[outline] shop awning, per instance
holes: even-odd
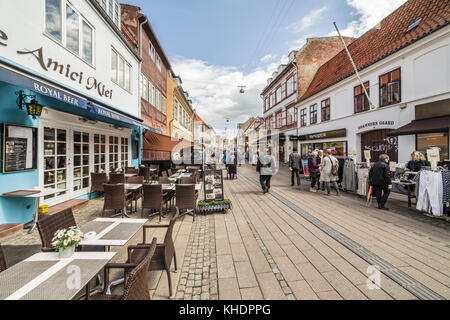
[[[393,131],[389,133],[389,136],[412,135],[423,133],[430,133],[442,131],[448,131],[450,126],[450,115],[448,116],[439,117],[427,119],[415,120],[408,124]]]
[[[194,143],[184,140],[180,140],[151,131],[147,131],[144,135],[143,144],[142,160],[147,161],[156,161],[171,160],[171,152],[179,152],[183,149],[193,147]]]

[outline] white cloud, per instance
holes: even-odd
[[[193,101],[193,106],[205,122],[213,126],[217,133],[221,135],[227,125],[227,133],[229,135],[236,132],[236,127],[237,123],[246,121],[249,117],[254,116],[261,115],[262,111],[262,100],[260,96],[261,91],[265,86],[274,69],[278,67],[279,63],[269,63],[265,69],[259,68],[250,73],[246,74],[234,67],[221,66],[209,64],[205,61],[180,57],[176,57],[171,63],[176,74],[180,76],[183,82],[183,89],[189,92],[189,96]],[[240,94],[238,86],[246,85],[245,94]],[[231,118],[231,123],[226,125],[226,118]]]
[[[379,0],[375,1],[371,0],[347,0],[348,5],[356,10],[353,15],[359,16],[359,18],[350,22],[344,29],[340,30],[342,35],[354,37],[358,37],[377,25],[383,19],[408,0]],[[337,31],[332,31],[329,35],[337,35]]]
[[[328,10],[328,9],[325,5],[324,7],[317,9],[312,10],[305,16],[299,21],[292,24],[288,27],[288,30],[298,33],[302,32],[308,29],[316,23],[321,17],[324,12]]]
[[[263,63],[271,61],[275,59],[276,59],[277,55],[273,54],[268,54],[266,55],[260,59],[260,62],[264,62]]]

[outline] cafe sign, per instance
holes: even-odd
[[[362,125],[358,126],[358,130],[360,131],[367,128],[373,128],[383,126],[391,126],[391,127],[395,125],[395,122],[393,121],[375,121],[367,123],[366,123]]]
[[[298,136],[298,140],[302,141],[317,140],[332,138],[336,138],[345,137],[347,136],[347,129],[343,129],[335,130],[318,133],[304,135]]]

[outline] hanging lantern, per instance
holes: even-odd
[[[39,104],[38,103],[36,99],[32,99],[31,102],[27,103],[26,104],[28,115],[32,116],[33,120],[35,120],[37,116],[38,117],[41,116],[43,106]]]

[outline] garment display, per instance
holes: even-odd
[[[420,172],[419,187],[417,195],[417,201],[416,208],[421,211],[425,211],[436,216],[443,216],[443,176],[441,172],[436,172],[424,170]]]
[[[358,182],[358,186],[357,193],[360,195],[366,196],[368,194],[369,186],[370,186],[369,179],[369,169],[367,168],[360,168],[357,170]]]
[[[443,171],[442,174],[443,192],[443,203],[447,205],[450,201],[450,171]]]
[[[356,165],[354,161],[350,159],[347,159],[343,167],[343,169],[342,188],[345,190],[352,191],[356,191],[357,189],[357,182]]]

